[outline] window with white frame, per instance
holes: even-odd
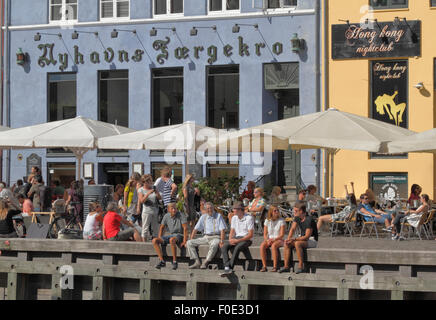
[[[292,7],[296,7],[297,5],[298,0],[264,0],[264,8],[269,9],[287,8]]]
[[[166,15],[179,14],[183,14],[183,0],[153,0],[154,4],[154,15]]]
[[[128,18],[129,18],[129,9],[130,5],[129,4],[130,0],[100,0],[101,7],[100,5],[101,18],[103,19]]]
[[[240,0],[208,0],[209,4],[209,12],[219,12],[235,10],[240,10]]]
[[[78,0],[50,0],[50,21],[60,21],[77,20],[77,12]]]

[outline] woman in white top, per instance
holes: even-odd
[[[138,189],[138,203],[143,205],[142,208],[142,226],[141,235],[144,242],[151,236],[155,238],[158,234],[159,229],[158,220],[158,213],[159,211],[158,202],[161,198],[160,194],[153,185],[153,180],[151,174],[147,174],[142,176],[141,181],[143,186]],[[151,228],[151,235],[150,232],[150,226]]]
[[[405,217],[408,223],[415,228],[417,228],[423,214],[427,214],[430,208],[430,202],[428,194],[422,194],[420,198],[422,203],[420,207],[415,210],[409,210],[403,214],[404,213],[397,213],[395,218],[393,221],[392,225],[395,226],[395,231],[392,232],[392,240],[404,240],[400,234],[401,228],[401,220]]]
[[[86,240],[102,240],[102,228],[103,212],[102,208],[98,202],[90,202],[89,205],[89,213],[87,216],[83,230],[83,238]]]
[[[274,206],[270,206],[267,217],[264,227],[264,241],[260,247],[260,252],[263,266],[261,272],[267,272],[266,262],[267,264],[267,248],[271,247],[271,250],[273,262],[273,267],[272,272],[277,272],[278,256],[279,247],[283,246],[283,240],[285,232],[285,224],[284,220],[280,217],[280,213],[278,207]]]

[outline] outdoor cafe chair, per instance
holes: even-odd
[[[428,235],[432,237],[434,237],[433,228],[433,223],[434,215],[436,211],[436,209],[431,209],[429,213],[425,222],[424,223],[423,227],[426,229]]]
[[[372,216],[368,216],[364,214],[359,211],[356,213],[362,217],[362,223],[361,221],[362,227],[360,237],[365,233],[369,234],[368,235],[369,238],[374,230],[377,238],[378,239],[379,238],[376,224],[377,224]],[[369,221],[367,221],[363,218],[365,217],[369,217],[370,218]]]
[[[351,238],[353,234],[353,225],[355,222],[355,218],[356,210],[353,210],[346,218],[342,220],[338,220],[331,222],[330,226],[331,236],[332,238],[334,233],[338,231],[339,225],[344,225],[344,235],[348,234],[347,233],[347,231],[350,235]]]
[[[419,222],[416,228],[413,227],[407,220],[407,216],[402,219],[400,235],[400,239],[404,232],[404,227],[408,227],[408,238],[407,236],[408,240],[411,236],[412,229],[415,229],[415,232],[418,236],[420,240],[422,240],[421,233],[423,231],[428,240],[430,238],[424,225],[427,220],[429,213],[427,212],[428,213],[423,213],[420,218]]]

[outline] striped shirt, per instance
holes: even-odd
[[[155,183],[154,185],[156,186],[157,191],[161,194],[163,202],[166,207],[170,202],[175,202],[175,198],[171,196],[171,187],[173,183],[173,182],[170,178],[166,183],[162,178],[158,178]]]

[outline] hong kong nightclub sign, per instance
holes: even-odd
[[[340,24],[332,26],[332,59],[358,59],[388,57],[400,57],[421,56],[421,21],[417,20],[415,21],[399,20],[396,22],[373,22],[366,24]]]
[[[220,51],[216,46],[212,45],[206,48],[202,46],[195,46],[190,49],[186,47],[177,47],[174,51],[174,57],[179,60],[184,60],[189,58],[191,53],[195,59],[200,59],[203,54],[208,57],[208,63],[212,64],[218,60],[219,53],[229,58],[235,53],[242,57],[249,56],[253,54],[260,56],[266,47],[266,43],[255,43],[253,47],[244,42],[243,37],[238,36],[238,46],[235,50],[230,44],[223,45]],[[108,46],[103,53],[95,51],[89,54],[89,61],[94,64],[99,64],[102,62],[111,63],[116,59],[121,63],[132,61],[137,62],[141,62],[146,51],[137,48],[132,54],[125,50],[115,50]],[[60,53],[56,56],[54,52],[55,43],[38,44],[38,49],[41,50],[41,55],[38,60],[38,65],[42,67],[59,64],[59,68],[62,72],[67,69],[69,64],[69,53]],[[152,45],[153,49],[159,53],[156,57],[156,61],[162,65],[168,60],[170,54],[168,46],[172,40],[168,37],[163,40],[155,40]],[[85,64],[85,56],[76,44],[74,47],[74,52],[73,56],[75,65]],[[284,45],[280,42],[275,42],[268,51],[278,56],[284,53]]]

